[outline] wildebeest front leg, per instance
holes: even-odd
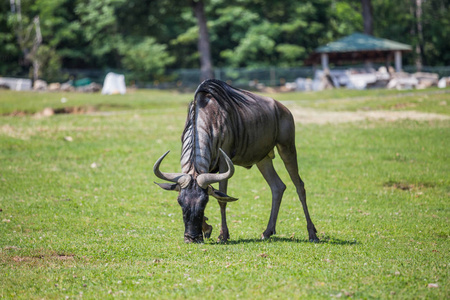
[[[273,167],[272,158],[268,156],[256,165],[269,185],[272,193],[272,207],[268,224],[267,228],[264,232],[261,237],[263,239],[269,238],[271,235],[276,234],[276,226],[277,218],[283,194],[286,188],[285,184],[283,183]]]
[[[221,226],[220,233],[218,237],[218,241],[216,242],[225,242],[230,238],[226,219],[226,207],[227,203],[225,202],[219,202],[221,213]],[[227,192],[227,181],[221,181],[219,184],[219,190],[224,193],[226,194]]]

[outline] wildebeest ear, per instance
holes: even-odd
[[[238,200],[238,198],[231,197],[223,193],[218,190],[214,189],[212,186],[208,186],[208,194],[212,196],[218,200],[220,202],[233,202]]]
[[[175,183],[176,184],[164,183],[159,183],[153,182],[156,184],[160,187],[166,190],[176,191],[180,191],[181,189],[179,184]]]

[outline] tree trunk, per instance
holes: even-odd
[[[362,14],[364,25],[364,33],[369,35],[373,35],[373,12],[371,0],[361,0],[362,8]]]
[[[38,56],[38,51],[40,46],[42,42],[42,37],[40,27],[40,21],[39,16],[36,16],[33,21],[36,35],[34,40],[32,49],[30,53],[31,55],[30,59],[31,59],[33,66],[33,82],[35,82],[39,77],[39,72],[40,64]]]
[[[422,15],[422,0],[415,0],[416,7],[415,8],[415,15],[417,27],[417,34],[416,55],[416,65],[417,71],[421,71],[423,66],[423,36]]]
[[[207,27],[207,23],[204,11],[204,5],[203,0],[191,0],[191,4],[198,24],[199,29],[199,33],[198,48],[200,56],[201,73],[200,80],[202,81],[214,77],[212,67],[210,47],[209,35]]]
[[[33,69],[33,83],[38,79],[39,75],[40,62],[39,62],[37,53],[42,42],[42,36],[40,26],[40,21],[39,16],[34,17],[33,22],[26,27],[26,30],[24,30],[22,21],[21,8],[21,0],[10,0],[11,13],[17,15],[17,22],[15,29],[19,46],[22,51],[23,55],[23,64],[28,66],[31,62]],[[34,27],[35,32],[34,39],[31,33]],[[32,45],[30,50],[30,42],[33,38]]]

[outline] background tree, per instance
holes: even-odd
[[[208,30],[203,0],[191,0],[191,4],[197,21],[199,30],[198,45],[198,49],[200,56],[200,64],[201,76],[200,80],[202,81],[206,79],[214,77],[212,67],[212,61],[211,56],[209,35]]]
[[[369,35],[373,35],[373,16],[372,1],[370,0],[361,0],[362,9],[362,13],[364,24],[364,33]]]
[[[154,38],[147,37],[137,41],[126,41],[122,42],[119,47],[119,52],[123,57],[121,60],[122,67],[130,71],[136,79],[144,81],[149,79],[151,73],[153,79],[163,75],[166,66],[172,63],[174,59],[166,50],[166,45],[156,43]]]
[[[415,21],[416,25],[417,41],[415,49],[416,53],[416,67],[417,67],[419,71],[421,71],[423,66],[423,33],[422,12],[423,12],[422,5],[422,0],[415,0]]]
[[[177,1],[173,0],[21,0],[22,31],[26,31],[35,16],[39,16],[42,42],[35,56],[40,60],[40,76],[50,80],[65,81],[66,77],[61,76],[60,68],[95,69],[122,69],[128,72],[127,78],[146,81],[164,79],[162,74],[169,69],[206,67],[204,78],[212,77],[212,65],[219,68],[232,67],[254,68],[275,66],[282,67],[301,67],[304,61],[315,48],[356,31],[365,31],[364,23],[367,19],[364,7],[369,3],[372,8],[372,30],[374,36],[391,39],[408,44],[418,50],[407,54],[404,59],[406,65],[421,61],[423,65],[450,65],[450,13],[448,0],[399,0],[395,1],[377,0],[280,0],[276,1],[244,0]],[[20,0],[0,1],[0,76],[26,76],[31,71],[17,37],[17,18],[11,10],[10,4]],[[205,31],[209,37],[209,54],[199,52],[199,44],[208,45]],[[203,11],[202,22],[198,21],[200,7]],[[33,47],[27,45],[28,52]]]
[[[423,33],[423,49],[422,53],[423,57],[423,64],[434,66],[450,65],[450,18],[448,17],[450,14],[450,2],[447,0],[428,0],[422,3],[422,7],[423,11],[422,15]]]
[[[145,22],[142,18],[143,14],[136,11],[135,3],[145,8],[145,2],[130,2],[123,0],[90,0],[79,2],[75,9],[78,16],[84,29],[84,34],[90,48],[90,52],[94,57],[97,63],[101,65],[105,65],[111,68],[122,68],[129,71],[131,76],[138,80],[146,80],[155,79],[162,75],[167,65],[171,64],[174,60],[172,56],[167,52],[167,46],[163,44],[158,43],[155,38],[149,36],[148,32],[142,24]],[[139,23],[132,18],[135,11],[138,17]]]
[[[96,64],[105,65],[115,68],[120,67],[119,46],[123,41],[120,34],[116,11],[124,4],[125,0],[85,0],[78,2],[75,8],[75,12],[79,18],[83,31],[83,37],[87,44],[88,52],[93,58]]]
[[[39,77],[40,62],[37,55],[39,48],[42,43],[42,39],[39,16],[36,16],[31,20],[25,16],[22,16],[22,6],[20,0],[10,0],[11,10],[11,14],[10,23],[14,29],[17,38],[17,42],[23,54],[22,61],[22,65],[32,65],[32,78],[35,82]]]

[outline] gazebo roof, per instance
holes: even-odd
[[[412,50],[412,46],[386,39],[379,38],[360,33],[354,33],[350,35],[329,43],[316,49],[305,62],[308,64],[312,64],[320,61],[320,54],[328,54],[330,62],[334,62],[338,64],[346,62],[354,62],[368,60],[375,62],[383,61],[386,60],[387,56],[396,51],[406,52]]]
[[[386,39],[379,38],[364,34],[360,33],[354,33],[350,35],[335,41],[327,44],[316,49],[315,52],[320,53],[350,52],[361,51],[411,51],[412,47],[409,45],[401,43]]]

